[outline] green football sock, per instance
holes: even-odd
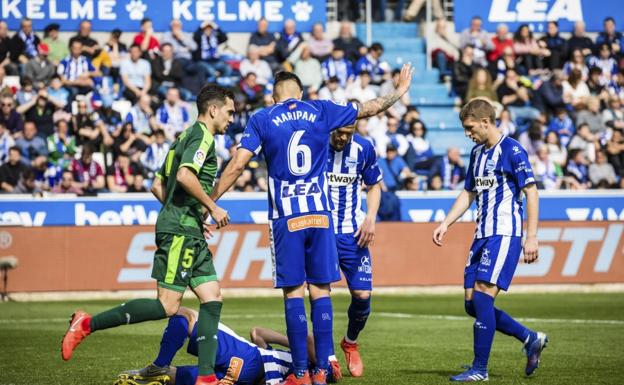
[[[201,376],[213,374],[217,349],[217,341],[218,325],[222,306],[222,302],[212,301],[200,305],[197,329],[198,359],[199,365],[199,375]]]
[[[158,299],[137,299],[125,303],[119,306],[96,315],[92,317],[90,324],[91,331],[101,330],[127,324],[132,324],[152,320],[157,320],[166,318],[166,313],[161,303]]]

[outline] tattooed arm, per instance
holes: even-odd
[[[382,96],[364,103],[360,106],[358,114],[358,119],[370,117],[386,110],[396,103],[409,89],[411,82],[414,69],[412,68],[410,64],[404,64],[401,70],[398,87],[394,91],[387,95]]]

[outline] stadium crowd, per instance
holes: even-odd
[[[140,30],[126,46],[120,30],[114,29],[106,42],[93,39],[90,21],[82,21],[76,35],[66,41],[59,37],[59,24],[49,24],[41,37],[33,29],[31,20],[23,19],[20,30],[10,33],[5,22],[0,21],[0,191],[7,193],[68,193],[92,195],[101,192],[144,192],[165,158],[171,143],[191,122],[193,97],[204,82],[215,82],[234,88],[237,113],[225,136],[215,138],[221,167],[229,160],[253,111],[273,103],[271,93],[273,74],[283,69],[295,72],[305,85],[305,98],[364,102],[395,88],[399,73],[383,62],[383,46],[377,42],[368,47],[353,35],[353,24],[344,21],[335,40],[327,37],[322,24],[317,24],[305,39],[291,19],[286,21],[280,34],[269,33],[265,19],[258,22],[257,31],[251,34],[245,56],[227,52],[228,34],[212,22],[205,22],[193,33],[184,32],[180,21],[173,19],[167,32],[156,35],[148,18],[141,21]],[[624,178],[624,77],[621,47],[623,41],[612,20],[605,20],[605,29],[594,42],[587,38],[580,22],[569,40],[560,37],[555,23],[550,23],[548,33],[537,41],[528,28],[521,27],[512,38],[503,24],[493,36],[481,28],[479,18],[475,18],[470,29],[458,35],[451,34],[443,18],[438,21],[429,43],[442,80],[452,81],[452,92],[464,101],[477,96],[490,99],[500,110],[500,129],[522,142],[530,154],[541,188],[603,188],[621,185]],[[386,190],[444,190],[460,188],[467,169],[459,149],[450,147],[445,156],[434,156],[419,112],[407,95],[383,115],[357,122],[357,132],[375,143]],[[238,191],[266,191],[266,169],[261,158],[254,159],[234,187]]]

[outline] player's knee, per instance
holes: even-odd
[[[473,301],[471,300],[465,300],[465,309],[466,313],[472,317],[476,317],[476,314]]]
[[[168,300],[161,298],[160,301],[163,308],[167,317],[171,317],[177,314],[179,309],[180,309],[180,302],[178,301]]]
[[[353,297],[360,300],[366,300],[370,299],[371,295],[371,291],[365,290],[353,290],[351,293],[352,297]]]

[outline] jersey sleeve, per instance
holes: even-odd
[[[203,165],[207,157],[209,151],[214,145],[214,137],[209,133],[204,131],[199,128],[194,128],[185,139],[186,140],[179,167],[187,167],[194,171],[197,175]]]
[[[519,146],[514,148],[511,152],[511,173],[516,184],[521,189],[531,184],[536,183],[530,162],[526,150],[525,150]]]
[[[474,177],[473,168],[475,160],[475,153],[474,148],[470,156],[469,163],[467,171],[465,180],[464,181],[464,189],[467,191],[472,192],[476,192],[475,185],[475,181]]]
[[[358,107],[356,103],[344,103],[332,101],[317,101],[322,104],[324,113],[324,119],[329,130],[332,131],[342,127],[349,126],[354,124],[358,114]]]
[[[362,171],[362,180],[367,186],[371,186],[376,184],[382,180],[382,173],[377,161],[377,159],[374,148],[370,145],[366,145],[364,149],[365,155],[365,162]]]
[[[252,152],[257,155],[262,148],[263,141],[262,132],[259,123],[258,114],[254,114],[249,120],[242,136],[240,143],[239,148],[243,148],[248,150]]]

